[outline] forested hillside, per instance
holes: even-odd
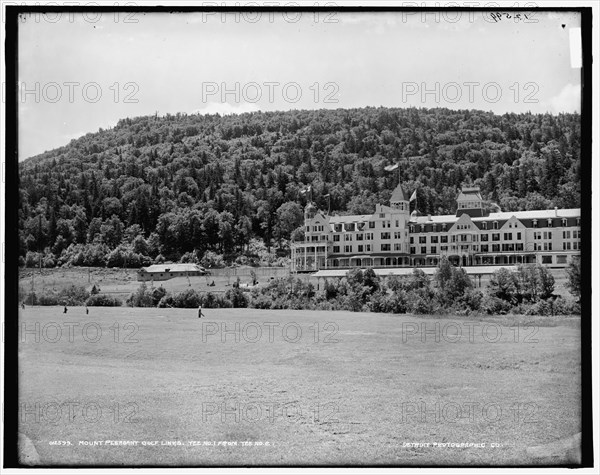
[[[19,216],[20,254],[31,265],[53,266],[68,263],[79,265],[140,266],[160,259],[200,260],[205,254],[213,259],[233,260],[245,253],[256,254],[260,239],[268,248],[284,249],[294,229],[302,224],[302,210],[309,196],[300,192],[312,184],[312,199],[327,211],[329,193],[331,212],[369,213],[377,202],[386,204],[399,179],[408,194],[418,187],[418,211],[431,214],[452,213],[461,183],[479,184],[484,198],[506,210],[518,210],[580,206],[580,115],[574,114],[549,115],[517,114],[496,115],[480,111],[453,111],[445,109],[414,109],[365,108],[361,109],[250,113],[230,116],[182,114],[121,119],[116,127],[81,137],[65,146],[21,162]],[[398,170],[386,172],[383,167],[399,162]]]

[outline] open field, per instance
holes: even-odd
[[[142,282],[137,281],[136,269],[88,268],[74,268],[41,269],[28,269],[20,271],[19,285],[26,292],[30,291],[32,287],[39,291],[49,290],[58,291],[73,284],[85,286],[89,292],[95,284],[100,289],[101,293],[108,294],[120,298],[125,301],[130,294],[139,288]],[[233,275],[234,269],[231,276],[221,275],[178,277],[162,281],[146,282],[147,287],[161,286],[170,292],[178,292],[191,288],[201,292],[209,292],[217,293],[227,291],[236,282],[237,276]],[[251,284],[253,279],[248,275],[240,275],[240,284]],[[258,276],[259,286],[267,283],[270,277]],[[213,281],[215,286],[209,286]]]
[[[414,465],[445,464],[545,464],[571,461],[563,452],[534,456],[526,449],[558,441],[580,432],[580,333],[577,319],[557,321],[554,327],[528,327],[526,319],[511,328],[500,320],[488,326],[459,318],[440,319],[366,313],[255,310],[247,309],[206,310],[205,319],[199,320],[194,309],[91,308],[88,316],[81,307],[71,307],[67,315],[58,307],[31,307],[19,311],[22,332],[19,346],[20,432],[34,443],[28,455],[44,464],[168,465],[373,464]],[[407,447],[407,443],[475,443],[486,447]],[[138,441],[136,446],[105,445],[109,441]],[[103,441],[102,445],[78,445],[82,442]],[[141,445],[144,440],[158,445]]]

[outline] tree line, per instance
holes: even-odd
[[[88,134],[62,147],[31,158],[19,164],[19,252],[23,264],[51,267],[62,264],[137,267],[158,260],[201,260],[207,252],[221,256],[226,263],[244,255],[252,257],[249,246],[255,239],[263,242],[268,251],[284,256],[294,231],[303,224],[303,206],[310,197],[301,191],[311,184],[311,197],[319,207],[333,213],[370,214],[377,202],[387,204],[394,188],[400,181],[408,193],[417,188],[419,211],[428,214],[455,213],[455,199],[463,182],[479,185],[489,207],[497,205],[507,211],[580,206],[580,116],[576,114],[494,114],[478,110],[416,109],[379,108],[247,113],[227,116],[182,114],[121,119],[115,127]],[[385,166],[400,164],[394,172],[385,172]]]

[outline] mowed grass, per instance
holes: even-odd
[[[205,310],[205,318],[199,320],[195,309],[91,308],[88,316],[82,307],[72,307],[66,316],[58,306],[20,309],[20,322],[31,332],[20,335],[19,367],[20,387],[20,431],[34,442],[42,464],[95,465],[328,465],[367,464],[410,465],[457,464],[461,465],[544,464],[550,460],[531,458],[525,450],[580,433],[580,335],[578,326],[528,327],[488,326],[470,326],[471,320],[454,318],[440,319],[366,313],[237,309]],[[136,440],[139,446],[80,446],[79,441]],[[404,447],[404,443],[477,443],[486,447]],[[51,441],[69,441],[71,446],[52,446]],[[140,441],[156,441],[159,445],[143,446]],[[35,323],[39,323],[39,342],[36,338]],[[233,332],[222,335],[222,325]],[[180,445],[160,445],[179,441]]]

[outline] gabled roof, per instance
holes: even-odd
[[[396,202],[402,201],[406,201],[404,193],[400,184],[398,184],[398,185],[393,192],[391,197],[390,200],[391,203]]]
[[[157,264],[146,267],[139,270],[141,272],[157,273],[172,272],[205,272],[205,269],[203,267],[196,264],[188,263],[183,263],[179,264]]]

